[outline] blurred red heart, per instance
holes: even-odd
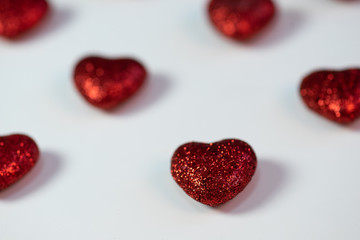
[[[193,142],[182,145],[175,152],[171,161],[171,174],[178,185],[191,197],[197,201],[210,206],[216,206],[224,203],[233,198],[245,188],[250,181],[255,172],[257,164],[256,156],[250,145],[242,141],[234,139],[225,140],[209,144]]]
[[[271,0],[212,0],[209,5],[208,9],[208,13],[213,24],[218,30],[226,36],[238,40],[246,40],[255,35],[269,23],[275,15],[276,11],[274,4]]]
[[[360,116],[360,69],[350,69],[343,71],[337,71],[325,70],[312,73],[303,79],[300,89],[300,93],[305,104],[312,110],[328,119],[340,123],[350,123]]]
[[[48,10],[48,3],[44,0],[0,0],[0,35],[7,37],[12,38],[16,37],[36,25],[44,16]]]
[[[123,102],[136,93],[145,81],[147,74],[146,70],[142,64],[132,59],[117,59],[111,60],[98,57],[87,57],[79,62],[75,68],[74,77],[75,84],[78,90],[89,103],[99,108],[107,109],[112,108]]]
[[[39,156],[39,150],[35,142],[30,137],[23,135],[11,135],[9,136],[0,137],[0,191],[8,187],[12,184],[16,182],[20,179],[32,169],[35,164],[38,160]]]

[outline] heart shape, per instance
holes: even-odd
[[[10,38],[14,38],[18,36],[24,32],[30,29],[34,26],[44,17],[48,10],[48,5],[46,0],[0,0],[0,35]]]
[[[131,59],[107,59],[99,57],[87,57],[79,62],[76,67],[74,73],[74,79],[76,87],[86,100],[95,107],[106,109],[112,108],[123,102],[136,93],[145,81],[147,74],[147,72],[143,65],[135,60]]]
[[[208,13],[213,24],[218,30],[226,36],[236,40],[246,40],[252,37],[262,30],[273,18],[275,16],[276,10],[275,6],[271,0],[212,0],[208,7]]]
[[[327,70],[317,71],[312,73],[303,79],[300,88],[300,93],[305,104],[312,110],[330,120],[344,124],[352,122],[360,116],[360,69],[349,69],[342,71],[337,71]]]
[[[226,202],[233,198],[245,188],[250,181],[255,172],[257,164],[256,156],[250,145],[240,140],[232,139],[227,139],[217,142],[208,144],[193,142],[187,143],[179,147],[175,152],[171,161],[171,174],[178,185],[191,197],[197,201],[210,206],[217,206]]]
[[[38,160],[39,156],[39,150],[35,142],[29,137],[24,135],[16,134],[17,135],[12,135],[0,137],[0,191],[8,187],[20,179],[31,170]]]

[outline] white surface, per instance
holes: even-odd
[[[0,240],[48,240],[80,239],[93,240],[146,239],[264,239],[268,240],[311,239],[358,239],[360,234],[359,149],[360,121],[348,127],[338,126],[308,111],[301,102],[298,92],[298,87],[303,76],[319,68],[342,68],[360,65],[360,29],[360,3],[330,0],[277,0],[280,16],[260,37],[248,44],[237,44],[222,37],[209,25],[205,10],[206,2],[202,0],[129,0],[125,1],[105,0],[53,0],[51,4],[54,10],[50,18],[30,34],[15,43],[0,39],[0,136],[16,132],[26,133],[36,139],[42,151],[42,156],[36,168],[20,182],[0,194]],[[251,144],[258,155],[259,165],[256,175],[245,191],[232,201],[217,209],[206,207],[189,198],[172,180],[169,169],[171,155],[179,145],[192,140],[210,142],[232,137],[244,140]],[[89,53],[112,57],[121,56],[133,56],[144,62],[151,73],[148,85],[136,96],[112,113],[104,113],[88,105],[73,88],[71,76],[74,64]]]

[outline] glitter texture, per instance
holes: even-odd
[[[31,170],[37,161],[39,157],[39,150],[36,144],[30,137],[23,135],[9,135],[11,136],[0,137],[0,191],[8,187],[12,184],[16,182],[20,179]]]
[[[250,181],[255,172],[257,164],[256,156],[250,145],[242,141],[234,139],[225,140],[209,144],[193,142],[182,145],[175,152],[171,161],[171,173],[174,179],[181,188],[192,198],[204,204],[211,206],[217,206],[226,202],[233,198],[245,188]]]
[[[318,71],[311,74],[304,78],[300,88],[300,93],[304,101],[308,107],[317,113],[329,119],[339,123],[350,123],[360,116],[360,69],[351,69],[343,71],[332,71],[328,70]]]
[[[211,20],[215,27],[226,36],[238,40],[246,40],[255,35],[268,24],[275,14],[276,10],[272,0],[212,0],[209,5],[208,12]]]
[[[113,60],[96,57],[87,57],[79,62],[76,67],[74,73],[74,79],[76,86],[79,91],[89,103],[97,107],[105,109],[112,108],[125,101],[136,92],[141,87],[145,80],[147,75],[146,69],[137,61],[130,59],[117,59]]]
[[[14,38],[36,25],[44,16],[48,10],[48,3],[44,0],[0,0],[0,35],[10,38]]]

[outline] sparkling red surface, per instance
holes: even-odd
[[[30,137],[23,135],[12,135],[8,136],[0,137],[0,191],[8,187],[12,184],[16,182],[20,179],[31,170],[37,161],[39,157],[39,150],[35,142]]]
[[[210,18],[215,27],[226,36],[238,40],[246,40],[255,35],[269,23],[274,16],[276,12],[275,6],[271,0],[212,0],[209,5],[208,10]]]
[[[76,86],[79,91],[88,102],[97,107],[105,109],[112,108],[125,101],[136,92],[141,87],[145,80],[147,75],[146,69],[144,68],[142,64],[132,59],[117,59],[111,60],[98,57],[87,57],[79,62],[76,67],[74,73],[74,79]]]
[[[226,202],[233,198],[245,188],[250,181],[255,172],[257,164],[256,156],[250,145],[242,141],[234,139],[225,140],[209,144],[193,142],[184,144],[177,149],[174,154],[171,161],[171,173],[174,179],[181,188],[192,198],[204,204],[211,206],[217,206]]]
[[[44,0],[0,0],[0,35],[7,37],[12,38],[16,37],[34,26],[44,17],[48,10],[48,3]]]
[[[311,74],[304,78],[300,88],[300,92],[304,102],[305,102],[308,107],[317,113],[329,119],[339,123],[350,123],[360,116],[360,69],[350,69],[343,71],[332,71],[328,70],[318,71]]]

